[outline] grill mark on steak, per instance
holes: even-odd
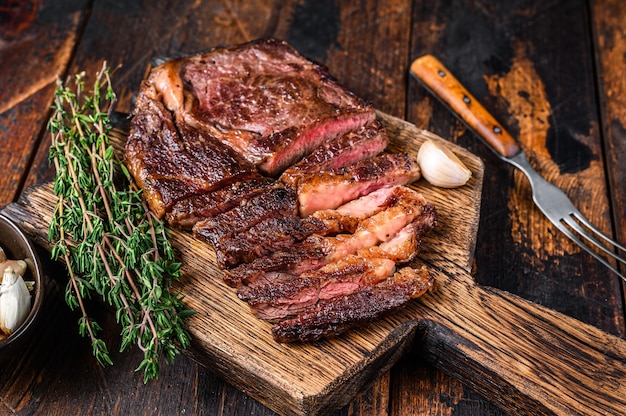
[[[338,335],[349,329],[365,324],[386,312],[404,305],[410,300],[418,297],[434,287],[434,280],[425,267],[418,270],[405,266],[391,277],[372,285],[362,286],[357,292],[322,300],[316,304],[313,309],[301,314],[295,318],[284,320],[273,326],[272,331],[275,340],[282,343],[302,341],[313,341],[325,337],[330,337]]]
[[[324,235],[329,231],[323,221],[315,218],[302,219],[298,216],[293,216],[282,216],[278,218],[269,218],[247,229],[245,233],[237,233],[224,238],[219,242],[219,250],[217,250],[218,261],[226,267],[231,268],[241,263],[248,263],[258,258],[280,250],[287,250],[295,243],[305,239],[313,234]]]
[[[322,300],[341,295],[345,295],[356,292],[360,286],[373,283],[382,280],[395,271],[395,263],[391,260],[383,258],[368,258],[357,256],[350,256],[342,263],[342,267],[335,267],[331,270],[320,270],[302,275],[281,284],[266,285],[249,294],[250,298],[241,297],[251,305],[251,310],[256,317],[274,323],[294,317],[309,310]]]
[[[324,143],[304,158],[284,171],[280,177],[281,181],[295,186],[302,175],[316,173],[321,171],[345,167],[364,159],[370,158],[379,154],[387,147],[389,140],[385,129],[379,121],[376,120],[359,129],[348,133]]]
[[[134,107],[130,134],[125,147],[125,162],[136,181],[143,190],[148,204],[157,217],[161,218],[177,201],[195,195],[218,189],[233,182],[247,179],[258,175],[256,168],[231,149],[224,146],[206,134],[184,125],[178,130],[171,115],[159,100],[155,90],[145,83]]]
[[[231,47],[217,48],[205,54],[178,59],[163,65],[151,74],[151,81],[163,96],[169,109],[187,124],[204,130],[235,149],[268,176],[275,176],[325,141],[359,128],[375,119],[375,113],[371,104],[353,94],[331,77],[326,68],[304,57],[282,40],[266,39]]]
[[[243,201],[233,209],[203,220],[196,223],[193,228],[194,235],[198,238],[211,243],[217,252],[222,251],[222,241],[229,236],[246,231],[251,227],[269,218],[277,218],[285,216],[295,216],[297,212],[295,190],[289,187],[277,185],[268,190]],[[219,263],[223,268],[226,265]]]
[[[387,206],[393,205],[403,193],[408,192],[408,188],[398,186],[389,188],[383,188],[346,204],[334,210],[328,210],[317,212],[303,220],[300,216],[272,218],[265,220],[253,226],[244,233],[237,233],[222,240],[217,255],[221,258],[220,263],[230,268],[242,263],[248,263],[260,257],[267,256],[274,252],[289,250],[293,244],[300,242],[313,234],[323,236],[340,233],[354,232],[361,221],[381,211]]]
[[[345,203],[382,187],[404,184],[408,184],[420,178],[420,169],[416,160],[405,153],[384,154],[368,159],[360,161],[350,166],[302,176],[298,182],[298,195],[300,216],[305,217],[319,210],[335,208]]]
[[[170,225],[183,228],[190,229],[198,222],[206,218],[214,216],[229,210],[240,204],[244,200],[249,199],[269,189],[274,186],[274,182],[267,178],[259,176],[245,181],[236,182],[215,191],[199,195],[194,195],[176,202],[166,214],[166,219]]]

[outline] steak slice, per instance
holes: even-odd
[[[386,312],[404,305],[411,299],[417,298],[434,287],[434,280],[425,267],[418,270],[406,266],[390,277],[375,284],[363,286],[357,291],[347,295],[343,295],[319,301],[313,309],[301,314],[295,318],[284,320],[273,326],[272,331],[275,340],[282,343],[301,341],[313,341],[325,337],[335,336],[349,329],[365,324]]]
[[[396,263],[405,263],[412,259],[417,252],[421,238],[418,234],[420,227],[414,222],[403,228],[394,238],[380,245],[361,250],[315,270],[287,279],[283,275],[280,282],[272,282],[264,285],[240,286],[238,296],[249,303],[254,314],[259,318],[274,322],[303,313],[321,300],[341,295],[346,295],[354,292],[364,285],[372,284],[386,278],[395,272]]]
[[[292,318],[314,308],[318,302],[337,296],[344,296],[358,291],[359,287],[365,284],[379,281],[387,277],[395,271],[395,263],[391,260],[383,258],[369,258],[358,256],[349,256],[341,263],[341,267],[333,267],[333,270],[321,270],[327,269],[327,265],[319,270],[301,275],[278,285],[266,285],[255,290],[251,299],[244,299],[251,305],[251,310],[256,317],[273,323]]]
[[[375,119],[375,111],[371,105],[342,86],[329,74],[327,68],[304,57],[285,42],[274,39],[265,39],[234,46],[217,48],[203,54],[168,61],[152,71],[147,83],[156,87],[169,110],[176,114],[177,121],[204,130],[236,150],[266,175],[275,176],[327,140],[360,128]]]
[[[281,181],[295,186],[302,175],[349,166],[361,160],[376,156],[385,149],[389,141],[386,131],[380,122],[377,120],[361,128],[324,143],[310,154],[284,171],[280,177]]]
[[[157,217],[162,218],[169,209],[178,201],[195,195],[222,188],[234,182],[248,179],[258,175],[254,166],[233,150],[206,134],[189,126],[182,126],[179,131],[169,111],[165,108],[153,86],[144,83],[137,99],[132,118],[130,134],[125,147],[125,163],[137,183],[143,190],[146,199],[151,209]]]
[[[391,187],[384,187],[342,205],[336,209],[328,209],[316,211],[307,218],[316,218],[323,221],[328,230],[328,234],[333,233],[354,233],[360,222],[383,210],[387,207],[393,205],[397,199],[405,192],[410,192],[405,186],[398,185]]]
[[[274,186],[274,182],[267,178],[257,175],[248,180],[236,182],[218,190],[198,195],[193,195],[175,203],[166,214],[166,219],[170,225],[186,229],[190,229],[199,221],[219,214],[229,210],[237,206],[243,201],[263,192]]]
[[[420,169],[416,160],[405,153],[383,154],[370,159],[362,160],[352,166],[302,176],[298,182],[298,195],[300,216],[305,217],[319,210],[336,208],[345,203],[382,187],[395,185],[408,184],[420,178]]]

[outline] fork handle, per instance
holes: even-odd
[[[480,137],[497,153],[504,158],[508,158],[518,153],[520,149],[517,143],[513,138],[481,104],[454,76],[438,59],[431,55],[425,55],[413,61],[410,71],[422,84],[428,90],[440,100],[473,131]]]

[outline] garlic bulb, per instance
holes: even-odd
[[[2,282],[0,285],[0,330],[8,335],[15,331],[25,320],[31,308],[31,296],[22,277],[14,271],[13,267],[9,266],[4,271]]]
[[[420,147],[417,158],[421,171],[423,177],[430,183],[436,186],[447,188],[452,188],[461,186],[467,183],[471,176],[471,172],[453,152],[444,146],[431,140],[426,140]]]

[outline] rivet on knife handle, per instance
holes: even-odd
[[[432,93],[445,104],[465,123],[501,156],[508,158],[518,153],[520,149],[517,143],[513,138],[495,119],[444,66],[441,62],[431,55],[424,55],[413,62],[410,69],[411,73]]]

